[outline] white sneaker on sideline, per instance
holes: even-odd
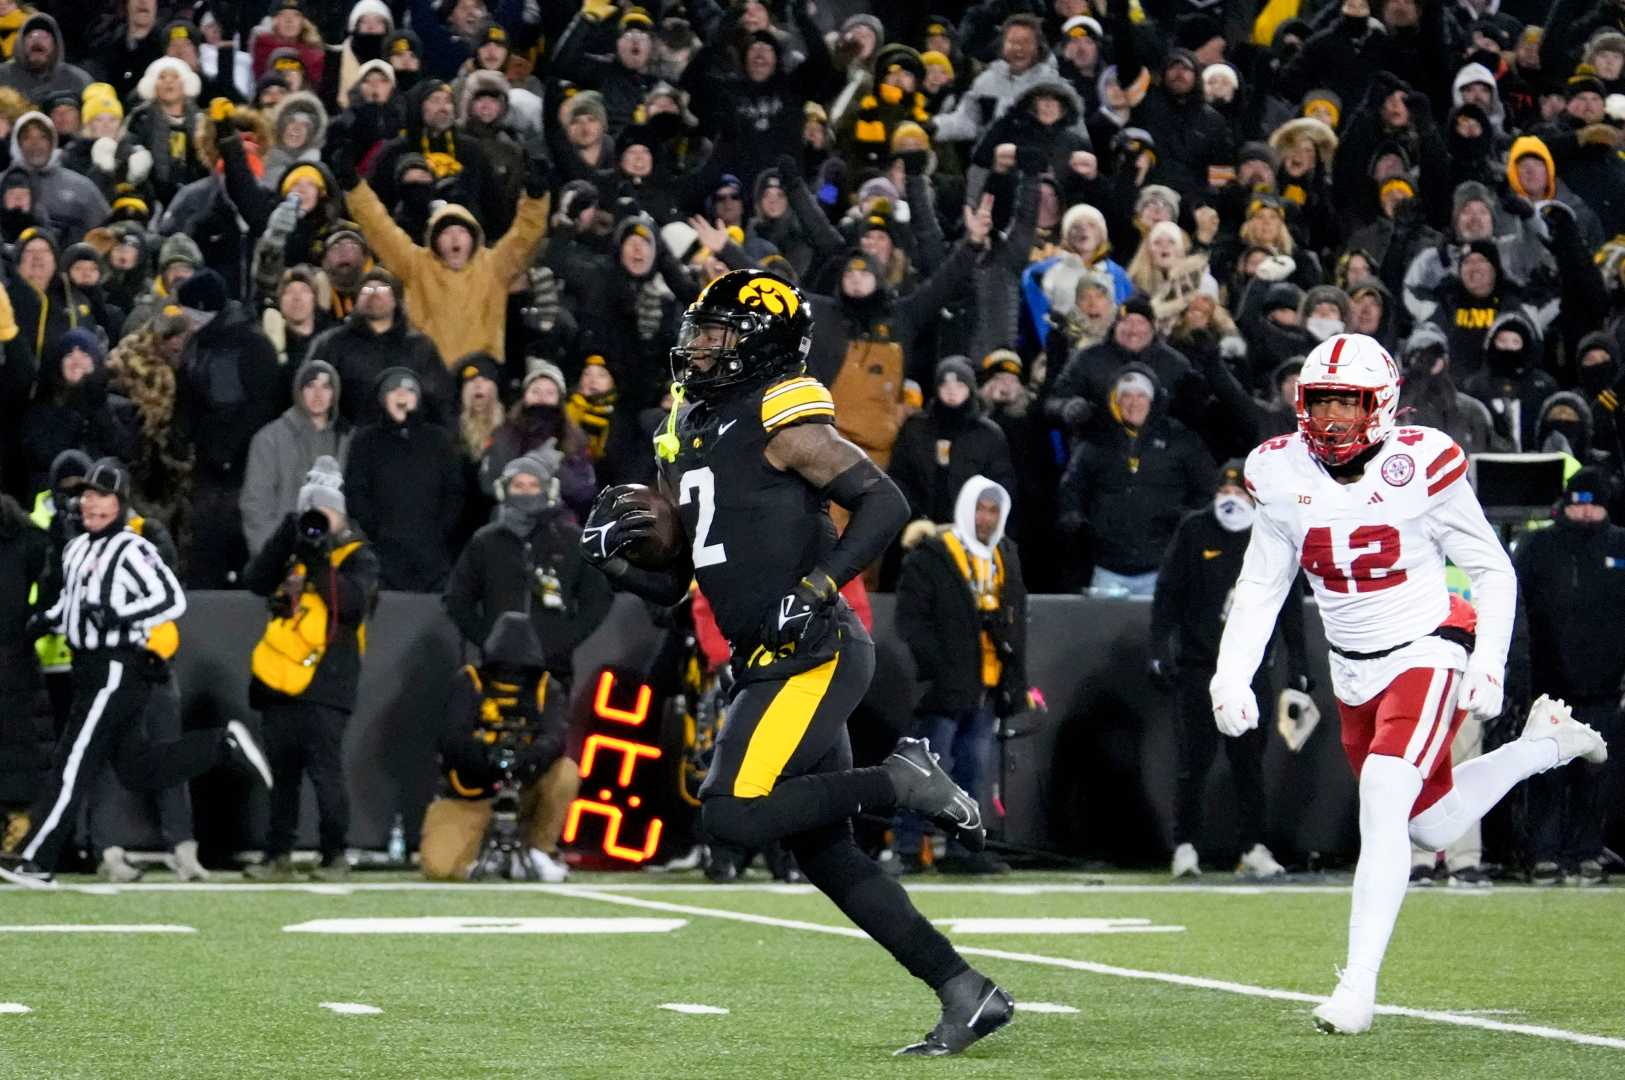
[[[1187,842],[1179,845],[1173,854],[1171,868],[1171,874],[1175,879],[1200,877],[1201,873],[1199,862],[1199,856],[1193,844]]]
[[[1606,742],[1596,730],[1585,724],[1574,720],[1570,708],[1560,699],[1554,700],[1542,694],[1532,705],[1522,737],[1524,741],[1545,738],[1554,739],[1558,748],[1560,766],[1576,758],[1583,758],[1589,762],[1600,764],[1606,761],[1608,754]]]
[[[1238,875],[1256,879],[1265,879],[1283,876],[1285,872],[1284,868],[1273,856],[1269,849],[1261,843],[1256,843],[1251,850],[1242,855],[1237,870]]]
[[[114,883],[133,883],[140,880],[144,872],[127,861],[125,851],[121,847],[111,846],[104,849],[97,872],[100,879]]]
[[[532,866],[543,883],[563,883],[569,878],[569,869],[562,856],[554,857],[536,848],[530,848],[528,853]]]
[[[171,857],[172,868],[181,882],[207,882],[210,877],[209,873],[201,864],[198,858],[198,849],[196,840],[186,840],[177,844]]]
[[[1318,1030],[1325,1034],[1344,1035],[1362,1034],[1370,1030],[1374,1017],[1375,999],[1375,981],[1357,987],[1347,972],[1339,972],[1339,982],[1330,999],[1312,1011],[1314,1023]]]

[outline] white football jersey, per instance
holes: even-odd
[[[1476,659],[1482,659],[1498,678],[1503,668],[1513,620],[1515,581],[1509,560],[1468,483],[1468,457],[1445,433],[1426,427],[1401,427],[1386,439],[1358,481],[1344,486],[1333,479],[1297,433],[1269,440],[1252,451],[1246,462],[1246,482],[1258,508],[1232,614],[1221,644],[1219,671],[1247,682],[1262,656],[1280,603],[1300,568],[1312,585],[1329,643],[1346,653],[1378,653],[1421,642],[1387,663],[1332,657],[1334,689],[1347,704],[1360,705],[1407,666],[1460,666],[1466,658],[1460,647],[1431,636],[1452,614],[1444,570],[1447,557],[1471,576],[1478,617]]]

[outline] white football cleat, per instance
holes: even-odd
[[[1270,850],[1261,843],[1256,843],[1251,850],[1242,855],[1236,872],[1242,876],[1255,879],[1265,879],[1283,876],[1285,872],[1284,868],[1273,856]]]
[[[1355,1035],[1369,1032],[1373,1022],[1375,1005],[1375,990],[1374,983],[1364,988],[1356,988],[1345,972],[1339,972],[1339,982],[1330,999],[1311,1012],[1316,1029],[1325,1034],[1342,1035]]]
[[[530,848],[528,853],[531,864],[539,880],[545,883],[563,883],[569,878],[569,869],[562,856],[555,858],[537,848]]]
[[[1591,763],[1600,764],[1606,761],[1608,754],[1607,744],[1596,730],[1585,724],[1574,720],[1570,708],[1561,700],[1542,695],[1532,705],[1521,739],[1528,740],[1546,738],[1553,739],[1557,744],[1560,766],[1576,758],[1582,758]]]
[[[1173,854],[1171,868],[1171,874],[1175,879],[1200,877],[1201,873],[1198,853],[1191,843],[1187,842],[1179,845]]]

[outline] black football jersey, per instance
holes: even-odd
[[[824,497],[798,474],[773,468],[764,455],[766,443],[778,430],[800,423],[834,423],[834,405],[827,389],[811,377],[797,376],[718,403],[699,402],[680,411],[676,428],[680,446],[675,461],[659,463],[664,481],[678,505],[682,524],[690,543],[697,582],[712,607],[721,632],[730,641],[737,659],[747,660],[757,644],[762,621],[812,568],[825,558],[837,538]]]

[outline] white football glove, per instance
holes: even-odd
[[[1258,726],[1260,713],[1256,698],[1249,684],[1243,684],[1238,687],[1233,684],[1224,682],[1216,675],[1210,683],[1210,693],[1215,722],[1218,730],[1226,736],[1237,737]]]
[[[1504,696],[1501,673],[1475,669],[1470,666],[1465,674],[1462,689],[1458,699],[1461,707],[1481,722],[1495,719],[1503,712]]]

